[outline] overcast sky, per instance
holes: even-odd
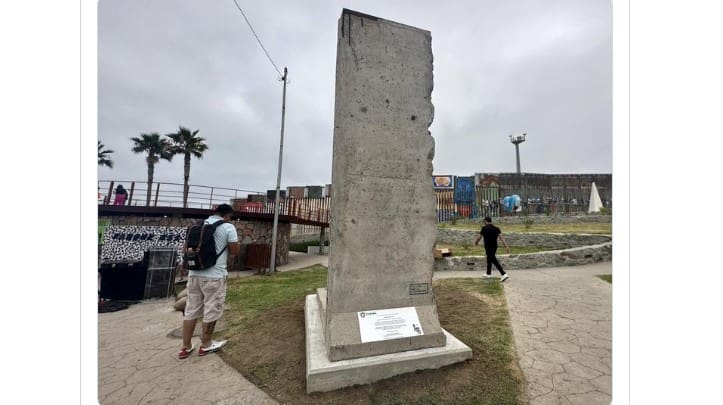
[[[289,68],[283,166],[281,187],[328,184],[331,180],[337,23],[343,7],[431,31],[434,60],[434,121],[429,130],[435,139],[434,174],[472,175],[476,172],[515,172],[515,153],[507,135],[527,132],[527,141],[520,146],[522,171],[536,173],[612,173],[612,8],[610,0],[422,1],[237,1],[279,69]],[[165,134],[176,131],[179,125],[199,130],[209,147],[202,160],[192,159],[190,183],[259,191],[276,188],[281,120],[282,81],[263,52],[233,0],[100,0],[98,4],[98,137],[113,153],[114,169],[98,167],[98,180],[146,181],[145,155],[131,153],[131,137],[154,132]],[[180,155],[156,165],[154,181],[183,183],[183,159]]]

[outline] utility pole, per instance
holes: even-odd
[[[280,185],[282,168],[283,148],[285,113],[286,87],[287,85],[287,68],[285,67],[283,76],[281,79],[283,82],[282,113],[281,128],[280,143],[276,189],[274,205],[274,216],[272,236],[272,244],[270,261],[269,274],[276,272],[276,255],[277,245],[278,223],[280,196]]]

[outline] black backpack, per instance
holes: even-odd
[[[218,258],[225,250],[226,246],[220,252],[216,253],[216,248],[214,234],[217,227],[227,221],[220,220],[212,224],[208,224],[203,221],[188,227],[183,253],[183,260],[185,268],[196,271],[209,269],[215,265]]]

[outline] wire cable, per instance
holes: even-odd
[[[279,76],[283,76],[277,66],[272,59],[262,43],[259,38],[249,21],[245,14],[239,5],[236,0],[234,2],[241,13],[256,39],[260,46],[272,65],[279,75]]]

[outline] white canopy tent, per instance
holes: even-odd
[[[593,182],[591,187],[591,191],[589,200],[589,204],[588,213],[599,212],[603,206],[596,186],[594,182]]]

